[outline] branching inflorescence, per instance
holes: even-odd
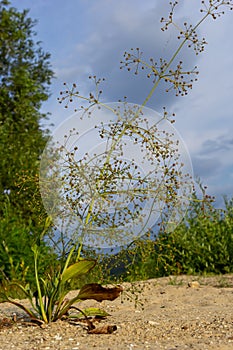
[[[224,8],[233,9],[232,1],[209,0],[201,2],[201,19],[194,25],[185,22],[179,26],[175,21],[175,10],[179,1],[170,1],[170,11],[167,18],[161,18],[162,31],[166,31],[172,24],[178,31],[178,46],[171,58],[167,60],[160,57],[158,61],[151,57],[148,61],[143,59],[143,52],[138,48],[132,48],[124,53],[120,68],[138,75],[140,71],[144,71],[147,77],[152,80],[153,85],[140,108],[124,105],[126,109],[120,111],[107,104],[102,103],[100,99],[102,92],[100,85],[105,79],[99,79],[95,76],[88,77],[93,80],[95,85],[95,90],[85,97],[77,89],[74,83],[70,89],[65,82],[66,90],[62,91],[58,99],[60,103],[65,102],[65,108],[77,98],[87,104],[80,106],[84,113],[90,117],[94,107],[107,109],[117,116],[115,122],[93,126],[98,129],[99,138],[106,142],[107,146],[101,156],[87,154],[77,162],[72,153],[67,152],[66,171],[63,176],[62,181],[69,184],[66,188],[66,199],[72,208],[78,211],[78,215],[85,224],[97,225],[99,227],[109,224],[112,228],[137,217],[142,209],[142,203],[146,200],[149,188],[159,202],[163,201],[167,204],[166,211],[169,207],[174,208],[180,195],[180,188],[188,186],[188,174],[184,172],[177,143],[171,134],[165,132],[166,138],[157,125],[149,126],[144,115],[143,108],[152,97],[160,82],[163,81],[167,84],[166,91],[174,90],[176,95],[186,96],[197,79],[198,71],[196,65],[192,70],[184,69],[184,64],[181,60],[177,61],[178,55],[184,46],[192,48],[197,55],[203,52],[207,43],[205,38],[200,38],[197,32],[199,27],[207,17],[217,18],[224,14]],[[125,145],[128,141],[139,146],[143,159],[154,165],[154,169],[148,174],[144,175],[137,170],[137,165],[134,159],[129,162],[124,159]],[[120,205],[120,214],[115,212],[108,216],[105,211],[118,193],[120,200],[126,203],[131,202],[131,213],[128,204],[124,207]],[[165,109],[160,122],[167,119],[171,121]],[[189,196],[186,191],[181,196]],[[123,119],[121,113],[125,114]]]

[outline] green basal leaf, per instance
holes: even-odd
[[[5,300],[1,301],[3,302],[7,302],[16,306],[21,309],[32,318],[37,319],[38,319],[38,317],[36,313],[22,304],[14,300],[9,297],[8,298],[5,294]]]
[[[66,281],[80,275],[82,275],[87,273],[96,265],[96,261],[94,260],[81,260],[69,266],[62,274],[61,279],[61,283],[65,283]]]
[[[3,303],[8,302],[8,298],[6,294],[2,292],[0,294],[0,303]]]
[[[102,317],[106,317],[111,315],[105,311],[98,308],[91,307],[82,310],[84,314],[88,317],[97,316]],[[80,318],[84,317],[84,316],[81,312],[74,315],[70,315],[69,318]]]
[[[24,293],[24,297],[30,300],[33,298],[33,294],[28,284],[25,287],[21,284],[17,282],[10,282],[9,284],[9,288],[10,286],[14,286],[20,289],[20,291]]]

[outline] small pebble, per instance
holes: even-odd
[[[188,287],[197,289],[200,288],[200,285],[198,281],[193,281],[188,283]]]

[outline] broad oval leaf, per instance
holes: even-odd
[[[82,300],[91,299],[93,299],[100,302],[103,300],[108,300],[112,301],[116,299],[123,291],[123,289],[121,286],[111,287],[107,288],[102,286],[101,285],[96,283],[91,283],[93,284],[87,284],[82,287],[77,297]]]
[[[66,281],[75,277],[81,275],[88,273],[96,264],[96,261],[94,260],[90,260],[84,259],[86,260],[81,260],[69,266],[62,274],[61,279],[61,283],[65,283]]]
[[[110,316],[110,314],[103,310],[98,308],[92,307],[88,308],[87,308],[83,310],[82,310],[84,314],[88,317],[95,317],[93,316],[103,317]],[[84,316],[80,311],[78,314],[74,315],[70,315],[69,318],[83,318]]]

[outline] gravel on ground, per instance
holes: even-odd
[[[20,320],[21,315],[15,307],[7,303],[0,304],[0,350],[8,350],[12,349],[23,350],[128,350],[183,350],[187,349],[206,350],[228,350],[233,349],[233,275],[225,275],[221,276],[204,277],[190,276],[174,276],[149,280],[135,283],[134,288],[141,292],[138,296],[143,305],[136,308],[131,299],[127,301],[127,294],[123,292],[123,299],[119,298],[113,301],[105,301],[101,303],[90,300],[78,303],[78,307],[82,309],[87,306],[99,307],[111,314],[105,320],[101,320],[95,327],[100,327],[105,325],[116,326],[117,330],[110,334],[88,334],[86,324],[82,322],[57,321],[48,325],[39,326],[25,323]],[[78,291],[71,291],[67,297],[75,296]],[[126,291],[130,284],[126,283],[122,285]],[[12,324],[11,319],[16,317],[19,321]]]

